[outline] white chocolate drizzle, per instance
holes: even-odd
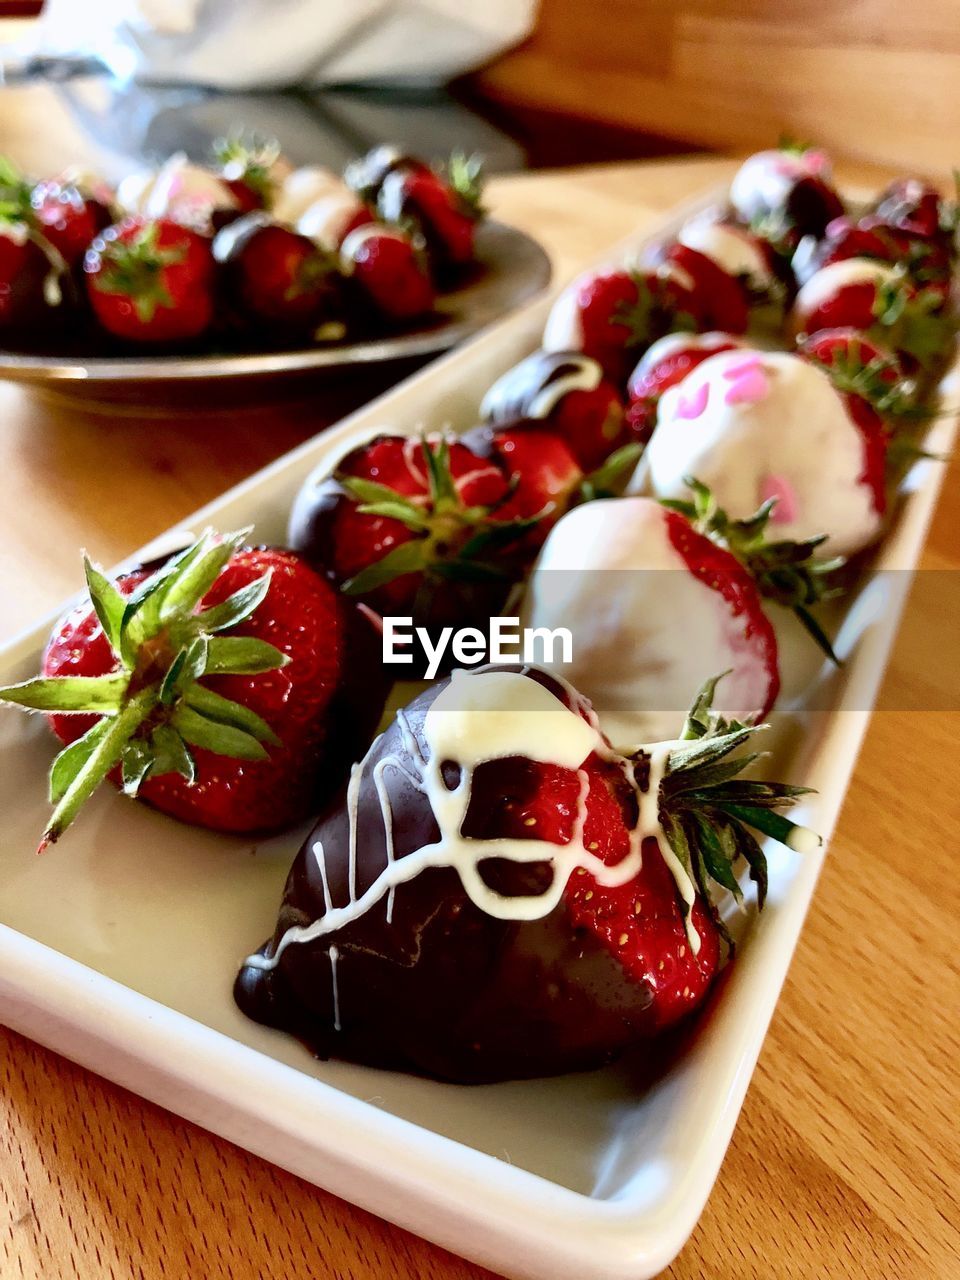
[[[569,705],[526,673],[487,667],[456,671],[427,711],[423,727],[426,756],[402,711],[396,717],[403,744],[415,772],[397,755],[384,755],[371,769],[384,829],[386,856],[383,871],[357,896],[357,851],[360,784],[379,737],[361,762],[353,766],[347,792],[349,902],[337,907],[330,902],[324,848],[318,839],[311,848],[321,870],[325,910],[323,916],[309,925],[289,927],[270,956],[249,956],[246,965],[263,971],[275,968],[288,945],[311,942],[347,927],[385,898],[390,921],[394,889],[432,868],[454,868],[467,895],[478,908],[500,920],[527,921],[545,917],[559,904],[569,879],[580,868],[605,887],[620,887],[635,878],[642,866],[642,841],[655,837],[685,905],[686,932],[695,955],[701,943],[689,917],[696,891],[688,874],[669,848],[659,820],[659,793],[674,740],[640,748],[650,758],[646,786],[640,787],[634,773],[635,760],[609,746],[590,704],[560,676],[550,673],[567,696]],[[494,838],[489,840],[464,837],[461,830],[469,808],[474,770],[484,762],[516,756],[577,771],[580,784],[575,821],[569,842],[561,844],[545,839]],[[617,863],[607,864],[584,845],[590,777],[583,765],[591,754],[619,766],[636,796],[639,818],[629,833],[628,851]],[[428,799],[440,838],[399,859],[395,858],[392,810],[383,777],[388,768],[395,768]],[[496,857],[522,864],[548,863],[553,871],[550,884],[539,894],[507,896],[492,889],[481,875],[481,863]],[[444,779],[444,765],[456,764],[459,776],[453,784]]]

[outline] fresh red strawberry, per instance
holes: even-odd
[[[622,388],[637,353],[663,334],[676,329],[694,329],[696,325],[690,309],[693,299],[684,282],[668,269],[664,271],[642,272],[626,269],[609,268],[587,273],[577,278],[558,296],[547,319],[542,345],[547,352],[580,352],[596,361],[613,384]]]
[[[584,696],[541,669],[505,666],[455,673],[404,707],[357,768],[351,797],[327,810],[304,844],[288,880],[277,928],[258,961],[244,966],[234,987],[239,1006],[253,1018],[291,1031],[321,1053],[468,1083],[536,1076],[598,1066],[696,1010],[720,967],[723,926],[711,896],[719,888],[741,900],[738,871],[749,869],[762,907],[768,882],[765,858],[754,832],[768,834],[796,850],[813,851],[820,840],[780,815],[803,791],[779,783],[741,780],[738,775],[754,756],[733,754],[749,743],[753,730],[715,715],[710,706],[716,680],[707,681],[687,717],[680,741],[624,754],[609,747]],[[437,804],[437,773],[447,788],[446,803]]]
[[[791,251],[804,236],[820,237],[829,222],[844,213],[843,204],[832,183],[829,158],[821,150],[800,144],[787,143],[779,149],[760,152],[748,158],[733,179],[730,195],[731,205],[736,215],[783,252]]]
[[[664,263],[673,268],[682,284],[687,287],[686,308],[693,317],[698,330],[718,330],[733,334],[745,333],[749,322],[750,297],[743,283],[702,252],[679,243],[675,243],[665,248]]]
[[[107,206],[97,200],[82,194],[76,187],[64,185],[57,181],[48,181],[36,184],[31,194],[31,205],[39,228],[48,241],[57,249],[70,269],[80,265],[87,249],[96,236],[113,221]]]
[[[957,202],[945,199],[937,189],[923,179],[908,177],[894,181],[877,200],[874,211],[886,224],[927,240],[949,244],[955,235],[960,219],[960,207]]]
[[[335,318],[339,299],[338,279],[335,265],[309,238],[270,220],[266,214],[252,213],[238,219],[219,231],[213,243],[213,256],[223,267],[227,291],[239,317],[244,320],[266,321],[281,331],[305,332]]]
[[[435,302],[433,285],[423,257],[416,250],[410,238],[398,229],[375,223],[368,223],[351,232],[342,243],[340,255],[346,271],[359,287],[364,298],[376,313],[392,321],[413,319],[432,310]]]
[[[137,342],[183,342],[203,335],[212,323],[214,304],[214,266],[207,238],[170,220],[129,219],[105,229],[91,244],[84,261],[86,289],[93,311],[103,328],[117,337]]]
[[[376,200],[377,212],[383,221],[406,228],[412,226],[418,229],[430,256],[440,269],[465,266],[475,260],[475,236],[477,224],[483,216],[481,164],[477,158],[454,154],[451,158],[446,176],[426,168],[397,165],[389,169],[380,184]]]
[[[541,423],[563,439],[584,471],[591,471],[598,467],[615,451],[630,443],[623,402],[617,387],[605,377],[601,366],[590,357],[577,352],[550,352],[538,351],[515,366],[494,383],[485,395],[481,405],[481,418],[495,426],[509,426],[525,420]]]
[[[862,330],[882,347],[890,350],[912,370],[918,366],[927,367],[942,359],[954,339],[955,326],[944,310],[944,297],[940,289],[916,286],[903,266],[895,267],[870,259],[855,258],[832,263],[814,274],[798,293],[793,314],[793,325],[797,333],[812,334],[824,329],[849,328]]]
[[[484,457],[459,440],[379,436],[349,453],[332,473],[309,479],[295,503],[290,524],[290,544],[347,591],[384,614],[415,616],[418,625],[463,622],[477,612],[493,613],[518,572],[501,550],[521,541],[539,510],[507,511],[512,479],[506,462],[495,456]]]
[[[732,335],[716,332],[697,334],[672,334],[658,340],[644,353],[629,380],[628,391],[630,402],[627,417],[629,427],[635,438],[644,444],[648,441],[656,424],[657,408],[660,398],[666,390],[682,381],[692,370],[709,357],[723,351],[733,350],[740,345]]]
[[[68,745],[52,765],[51,794],[56,807],[40,846],[57,841],[95,787],[109,774],[125,791],[184,821],[225,831],[242,832],[285,828],[307,815],[332,791],[379,716],[384,692],[364,670],[365,696],[349,672],[367,641],[368,625],[327,582],[290,551],[243,548],[243,533],[220,539],[209,533],[154,572],[138,571],[113,584],[86,562],[90,598],[57,625],[44,655],[42,677],[0,691],[4,701],[50,713],[54,731]]]

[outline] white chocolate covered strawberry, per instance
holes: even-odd
[[[679,498],[688,495],[687,477],[694,476],[708,486],[733,519],[745,519],[761,502],[778,499],[770,522],[780,538],[802,541],[826,533],[823,554],[849,556],[870,544],[880,534],[885,506],[883,451],[850,412],[846,398],[823,369],[796,355],[742,350],[719,353],[698,366],[680,383],[668,389],[660,399],[657,425],[647,449],[650,488],[658,497]]]

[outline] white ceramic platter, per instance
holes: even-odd
[[[604,1072],[467,1089],[335,1062],[316,1063],[295,1041],[249,1022],[234,1008],[230,990],[239,961],[271,933],[283,882],[301,833],[257,844],[189,829],[113,794],[101,793],[63,842],[41,859],[32,854],[46,811],[44,774],[54,748],[42,722],[12,713],[0,716],[0,1020],[89,1068],[349,1200],[517,1280],[645,1280],[670,1263],[693,1229],[718,1171],[799,934],[823,858],[770,850],[771,890],[762,918],[748,921],[747,937],[717,999],[684,1053],[646,1079],[641,1056]],[[254,522],[260,540],[282,540],[290,500],[311,468],[376,430],[472,425],[479,398],[492,379],[537,344],[548,305],[540,302],[483,335],[225,495],[186,523],[227,529]],[[908,573],[873,575],[849,608],[837,646],[850,659],[842,671],[813,676],[818,711],[791,711],[780,739],[778,766],[820,792],[801,817],[828,837],[836,821],[896,628]],[[920,462],[880,558],[883,567],[915,566],[941,484],[941,466]],[[0,651],[0,681],[34,673],[47,624]],[[941,418],[931,447],[949,449],[956,424]],[[680,216],[653,229],[658,237],[675,230]]]

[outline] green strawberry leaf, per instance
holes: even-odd
[[[131,698],[118,715],[104,721],[106,727],[80,764],[56,805],[41,839],[38,852],[57,841],[69,826],[84,803],[120,760],[125,746],[156,705],[157,686],[148,686]]]
[[[63,748],[56,757],[50,769],[48,781],[48,791],[50,803],[55,805],[59,803],[76,776],[107,731],[110,722],[106,719],[100,719],[81,737]]]
[[[348,595],[364,595],[408,573],[424,571],[429,561],[428,540],[416,539],[399,544],[379,560],[367,566],[342,584],[342,590]]]
[[[449,445],[446,437],[441,437],[436,447],[432,445],[425,433],[422,438],[422,448],[427,468],[431,500],[434,510],[461,506],[459,498],[450,468]]]
[[[171,717],[171,724],[188,744],[222,755],[249,761],[261,761],[269,758],[267,751],[258,739],[251,734],[232,725],[212,720],[181,701]]]
[[[181,615],[188,614],[196,608],[218,577],[236,550],[248,537],[251,529],[245,528],[214,542],[212,531],[207,531],[199,541],[197,553],[183,564],[167,585],[160,611],[160,623],[169,623]]]
[[[148,743],[142,739],[134,738],[127,742],[123,749],[121,757],[122,773],[122,789],[124,794],[132,798],[136,797],[142,783],[151,772],[154,761],[154,756]]]
[[[71,714],[76,713],[91,713],[109,716],[118,712],[129,685],[129,672],[122,671],[99,676],[67,676],[37,677],[15,685],[0,689],[0,699],[30,710]]]
[[[687,716],[679,745],[671,749],[659,796],[659,810],[665,840],[693,879],[722,932],[726,935],[711,895],[711,885],[718,885],[740,899],[740,888],[733,869],[739,857],[745,859],[756,886],[761,908],[767,894],[767,870],[764,853],[751,831],[760,831],[797,852],[813,851],[821,841],[814,833],[784,817],[778,810],[789,807],[810,790],[772,781],[755,781],[738,778],[736,774],[759,758],[756,752],[728,758],[760,728],[726,720],[711,709],[719,677],[714,677],[702,686]]]
[[[84,564],[85,577],[91,601],[106,638],[116,656],[124,662],[121,641],[122,625],[126,604],[125,599],[117,589],[85,555]]]
[[[274,646],[267,642],[254,637],[228,637],[216,636],[209,640],[207,648],[207,660],[204,674],[257,674],[282,668],[290,663],[289,657]]]
[[[608,497],[617,496],[630,477],[643,453],[643,446],[636,441],[622,446],[616,450],[596,469],[585,477],[580,486],[582,498],[586,501]]]
[[[226,698],[199,684],[193,684],[184,693],[183,700],[185,704],[211,721],[245,731],[258,741],[267,743],[272,746],[280,746],[281,742],[265,720],[249,708],[235,701]]]
[[[263,601],[268,593],[273,573],[269,570],[260,577],[240,588],[220,603],[202,610],[197,617],[196,625],[206,634],[222,631],[237,625],[253,614]]]
[[[181,737],[170,725],[159,725],[153,731],[150,740],[154,758],[151,773],[156,776],[173,773],[180,774],[190,786],[195,782],[196,770],[194,758]]]

